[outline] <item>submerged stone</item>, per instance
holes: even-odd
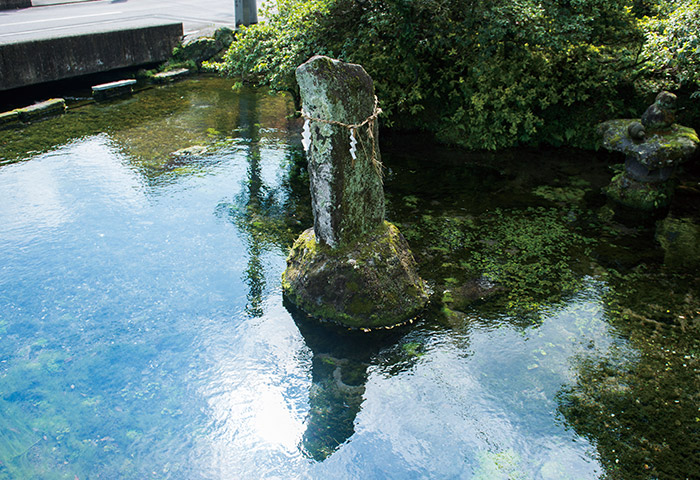
[[[373,232],[339,249],[333,249],[317,241],[313,229],[308,229],[296,241],[287,260],[287,268],[283,275],[283,289],[288,298],[301,309],[313,317],[359,328],[370,328],[387,327],[406,322],[422,310],[428,299],[428,293],[424,282],[417,274],[415,260],[404,238],[393,224],[386,222]]]
[[[208,147],[200,145],[193,146],[181,149],[170,154],[173,157],[183,159],[188,158],[199,157],[204,155],[208,153],[209,149]]]
[[[665,252],[664,257],[664,263],[669,267],[674,269],[689,270],[694,270],[700,267],[700,226],[690,218],[676,218],[668,217],[657,224],[656,238]]]

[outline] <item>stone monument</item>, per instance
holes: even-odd
[[[257,10],[257,4],[256,0],[234,0],[234,19],[236,28],[243,26],[247,26],[258,23]]]
[[[662,92],[657,95],[655,103],[648,107],[640,119],[621,119],[604,122],[599,127],[599,132],[603,139],[603,148],[625,154],[624,171],[613,178],[606,190],[608,197],[615,202],[633,209],[653,212],[667,207],[671,201],[674,189],[673,174],[679,165],[693,156],[700,142],[694,129],[675,124],[676,96],[668,92]]]
[[[295,70],[302,101],[302,115],[305,119],[303,142],[307,152],[314,220],[314,227],[302,233],[291,250],[283,277],[283,289],[288,299],[309,315],[348,326],[368,329],[393,326],[408,321],[424,307],[428,298],[426,286],[417,273],[415,260],[405,240],[396,227],[385,220],[385,212],[377,118],[380,113],[371,78],[362,67],[321,56],[315,56]]]

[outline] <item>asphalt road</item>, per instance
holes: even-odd
[[[234,26],[233,0],[59,0],[34,0],[32,8],[18,10],[0,11],[0,43],[11,43],[66,35],[130,24],[141,25],[145,22],[151,21],[160,23],[182,22],[186,36],[220,26]]]

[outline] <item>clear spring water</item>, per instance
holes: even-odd
[[[260,91],[231,92],[229,80],[202,78],[140,93],[130,100],[81,107],[62,117],[0,133],[6,164],[0,167],[0,479],[256,479],[260,478],[375,479],[457,478],[462,479],[594,479],[606,472],[594,437],[579,435],[559,409],[562,392],[575,385],[584,365],[602,360],[614,366],[633,364],[639,355],[609,322],[605,298],[610,287],[600,276],[582,274],[576,290],[538,308],[534,323],[505,308],[471,308],[449,322],[431,310],[410,327],[385,332],[355,333],[324,326],[302,317],[283,301],[279,280],[291,240],[311,223],[297,121],[285,118],[294,110],[287,98]],[[402,165],[401,150],[388,147],[384,159],[393,171],[386,181],[392,219],[408,230],[422,204],[434,215],[444,205],[465,215],[490,208],[479,199],[513,177],[484,180],[485,175],[460,179],[465,168],[447,164],[420,174]],[[178,157],[171,152],[195,145],[207,147]],[[427,266],[426,277],[435,285],[443,280]],[[425,176],[441,177],[425,188]]]

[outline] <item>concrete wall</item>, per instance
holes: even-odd
[[[0,44],[0,91],[30,85],[116,69],[164,61],[171,56],[172,50],[182,38],[183,28],[181,23],[115,28],[111,31],[91,32],[71,36],[33,40],[19,43],[8,43]]]
[[[4,10],[24,8],[28,8],[32,6],[31,0],[0,0],[0,10]]]

